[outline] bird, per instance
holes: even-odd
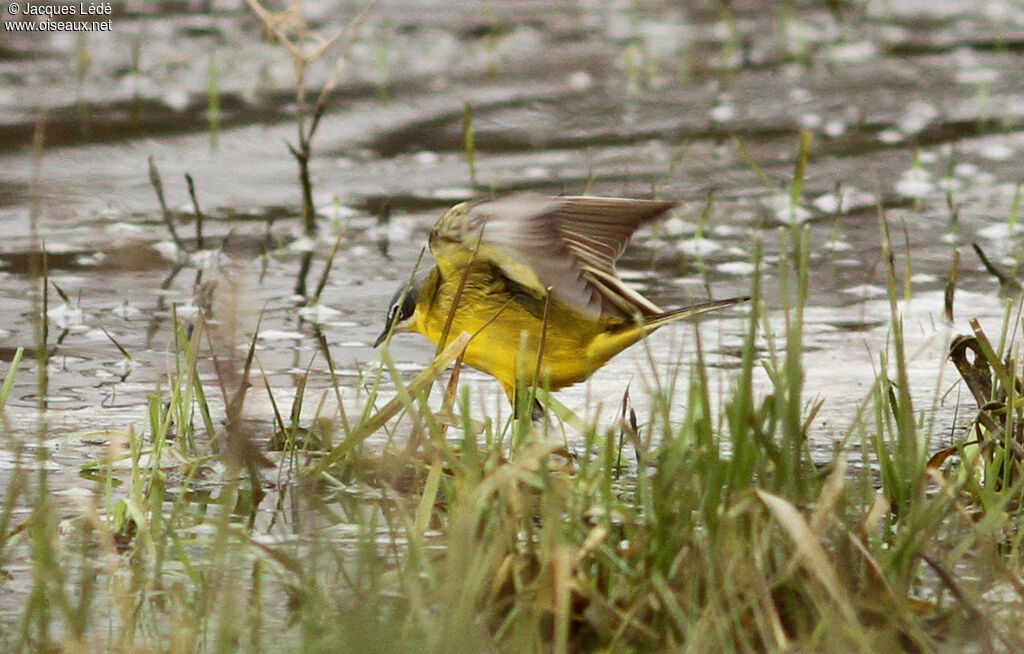
[[[617,354],[664,325],[750,299],[738,297],[665,310],[622,282],[614,266],[637,228],[679,206],[679,202],[591,196],[554,196],[522,192],[494,198],[463,202],[446,211],[430,231],[429,246],[436,263],[424,273],[412,277],[396,291],[387,310],[384,328],[374,344],[377,348],[396,332],[410,331],[422,334],[440,349],[463,331],[472,335],[463,355],[463,363],[497,378],[515,408],[517,389],[534,384],[553,391],[584,381]]]

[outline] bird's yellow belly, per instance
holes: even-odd
[[[490,325],[475,336],[468,346],[464,359],[468,365],[495,376],[508,391],[515,387],[517,379],[524,383],[536,383],[554,390],[582,381],[589,377],[600,364],[591,360],[586,349],[588,344],[573,338],[553,338],[550,333],[545,335],[543,352],[540,356],[540,366],[538,370],[539,332],[524,329],[517,333],[510,330],[493,329]]]
[[[594,343],[604,340],[598,337],[610,327],[605,322],[592,320],[554,300],[548,308],[546,329],[542,311],[535,306],[525,307],[506,293],[479,293],[471,291],[464,294],[460,310],[455,312],[446,338],[449,342],[462,331],[473,335],[464,355],[464,363],[498,378],[510,396],[518,382],[529,384],[534,382],[553,390],[583,381],[623,346],[611,351],[595,351]],[[421,316],[416,328],[436,344],[440,344],[448,315],[447,307],[437,305]],[[540,352],[543,330],[543,353]]]

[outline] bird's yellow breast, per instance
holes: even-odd
[[[497,378],[511,397],[518,379],[523,383],[535,382],[554,390],[585,380],[613,356],[642,337],[642,330],[632,322],[614,318],[590,318],[555,300],[538,297],[529,289],[510,281],[492,264],[478,261],[470,266],[463,286],[461,273],[443,277],[437,268],[429,273],[421,288],[413,328],[440,346],[448,321],[447,342],[463,331],[473,335],[464,355],[465,363]],[[452,311],[457,295],[459,304]]]

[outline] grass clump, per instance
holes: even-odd
[[[12,461],[0,510],[0,584],[16,608],[0,612],[0,649],[9,652],[556,652],[849,652],[1018,651],[1022,598],[1021,475],[1022,372],[1010,313],[996,346],[977,328],[967,357],[963,340],[954,341],[954,358],[980,408],[966,442],[930,458],[923,414],[914,408],[902,323],[900,271],[883,213],[879,219],[888,278],[890,337],[874,383],[831,452],[812,451],[808,435],[822,402],[805,398],[803,307],[808,294],[810,249],[807,227],[782,229],[777,269],[782,315],[768,315],[761,299],[763,264],[758,244],[749,318],[729,387],[716,396],[698,328],[687,374],[652,366],[644,384],[650,410],[639,418],[626,393],[617,419],[609,423],[573,413],[538,388],[536,395],[559,420],[532,424],[528,408],[510,419],[475,411],[467,390],[451,382],[439,412],[429,398],[431,386],[460,355],[470,337],[459,334],[414,380],[405,384],[386,351],[358,388],[330,388],[304,419],[306,378],[300,378],[290,412],[282,410],[267,379],[262,380],[275,418],[265,434],[241,411],[261,369],[253,334],[244,349],[227,322],[177,325],[167,374],[150,396],[146,425],[114,435],[107,453],[83,469],[92,491],[65,502],[47,468],[45,423],[35,441],[23,442],[7,431]],[[560,422],[577,431],[571,450],[551,437]],[[335,369],[326,342],[320,341],[328,369]],[[8,371],[0,405],[14,383]]]
[[[320,432],[333,420],[332,450],[318,454],[310,441],[285,437],[275,471],[263,472],[231,438],[260,438],[234,416],[232,387],[249,383],[221,375],[221,388],[207,389],[200,373],[203,344],[215,341],[202,321],[177,335],[174,373],[153,393],[146,432],[123,434],[124,445],[90,467],[97,490],[72,513],[58,505],[42,472],[30,482],[28,457],[9,479],[0,522],[0,552],[5,562],[32,561],[29,571],[6,574],[1,583],[26,599],[19,612],[5,614],[1,641],[5,651],[377,651],[516,652],[651,651],[941,651],[968,645],[1004,652],[1019,647],[1021,542],[1015,531],[1021,490],[1014,383],[996,382],[1007,410],[985,423],[1007,435],[986,446],[980,472],[948,476],[929,464],[920,419],[902,389],[909,383],[894,302],[892,339],[876,383],[829,462],[811,456],[807,433],[820,404],[804,400],[801,311],[807,283],[807,232],[796,228],[783,234],[791,255],[779,258],[785,301],[783,342],[770,332],[755,282],[753,306],[733,383],[723,396],[713,398],[699,333],[688,376],[653,374],[647,383],[651,410],[642,421],[625,402],[620,419],[602,427],[576,416],[582,434],[573,452],[521,424],[474,415],[464,388],[448,413],[434,414],[425,400],[430,384],[460,352],[459,338],[412,384],[393,377],[398,393],[378,409],[375,394],[362,399],[363,415],[312,417]],[[410,446],[368,447],[366,438],[411,429]],[[277,424],[298,434],[299,412]],[[848,465],[857,459],[879,462],[878,471]],[[757,391],[758,376],[767,376],[771,392]],[[1000,379],[1013,377],[1012,362],[998,371]],[[251,346],[244,369],[255,370]],[[376,374],[388,376],[388,356]]]

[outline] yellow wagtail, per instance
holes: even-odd
[[[585,380],[613,356],[665,324],[749,299],[742,296],[666,311],[624,284],[613,266],[637,227],[679,205],[675,202],[595,197],[552,197],[522,193],[493,199],[461,203],[448,210],[431,230],[429,244],[437,265],[397,291],[387,312],[384,329],[373,346],[378,347],[392,331],[416,331],[441,348],[462,331],[473,335],[463,357],[466,364],[496,377],[513,402],[517,385],[537,383],[553,391]]]

